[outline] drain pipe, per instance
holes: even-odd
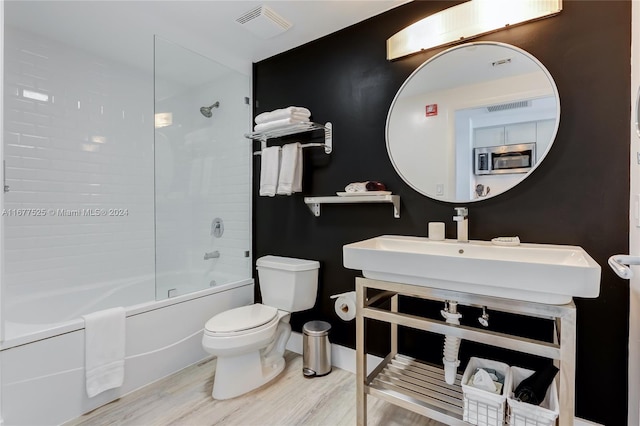
[[[443,359],[445,378],[446,383],[453,384],[457,373],[457,368],[461,362],[458,359],[458,355],[461,339],[453,336],[445,335],[445,338],[443,352]],[[446,301],[444,310],[441,310],[441,314],[448,324],[452,324],[459,325],[462,315],[457,312],[457,302],[453,301]]]

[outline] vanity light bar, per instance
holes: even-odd
[[[562,0],[472,0],[449,8],[427,17],[405,28],[387,40],[387,60],[393,60],[417,52],[465,40],[499,30],[511,26],[556,15],[562,11]]]

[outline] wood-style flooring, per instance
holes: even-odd
[[[302,356],[287,351],[285,371],[272,382],[243,396],[223,401],[212,400],[211,394],[215,365],[215,359],[206,360],[140,389],[67,423],[67,425],[119,425],[142,426],[171,425],[197,426],[216,425],[260,426],[277,425],[305,425],[332,426],[356,424],[356,405],[355,374],[335,368],[326,377],[306,378],[302,375]],[[368,425],[401,426],[441,426],[437,422],[372,397],[368,397]]]

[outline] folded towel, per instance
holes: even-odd
[[[300,143],[290,143],[292,144],[287,144],[282,147],[282,158],[280,166],[280,171],[278,181],[277,194],[282,195],[290,195],[295,192],[301,192],[302,186],[302,149]]]
[[[355,182],[348,184],[345,188],[345,192],[366,192],[367,190],[366,186],[368,182],[368,181],[364,182]]]
[[[124,308],[120,307],[99,311],[83,316],[85,323],[85,365],[86,389],[89,397],[93,397],[106,390],[122,386],[124,379],[125,333],[125,327],[126,317]]]
[[[254,126],[254,131],[258,132],[281,128],[301,123],[309,122],[309,118],[302,116],[295,115],[288,118],[265,122]]]
[[[280,160],[281,148],[278,146],[273,146],[262,149],[261,157],[260,187],[259,192],[260,196],[268,196],[272,197],[275,196],[277,187],[280,164]]]
[[[271,121],[287,118],[295,114],[309,118],[311,114],[308,108],[291,106],[283,109],[279,109],[259,114],[255,119],[255,123],[259,124]]]

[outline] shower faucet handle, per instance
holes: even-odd
[[[212,221],[211,226],[210,235],[219,238],[223,235],[224,231],[224,224],[222,219],[220,218],[216,218]]]

